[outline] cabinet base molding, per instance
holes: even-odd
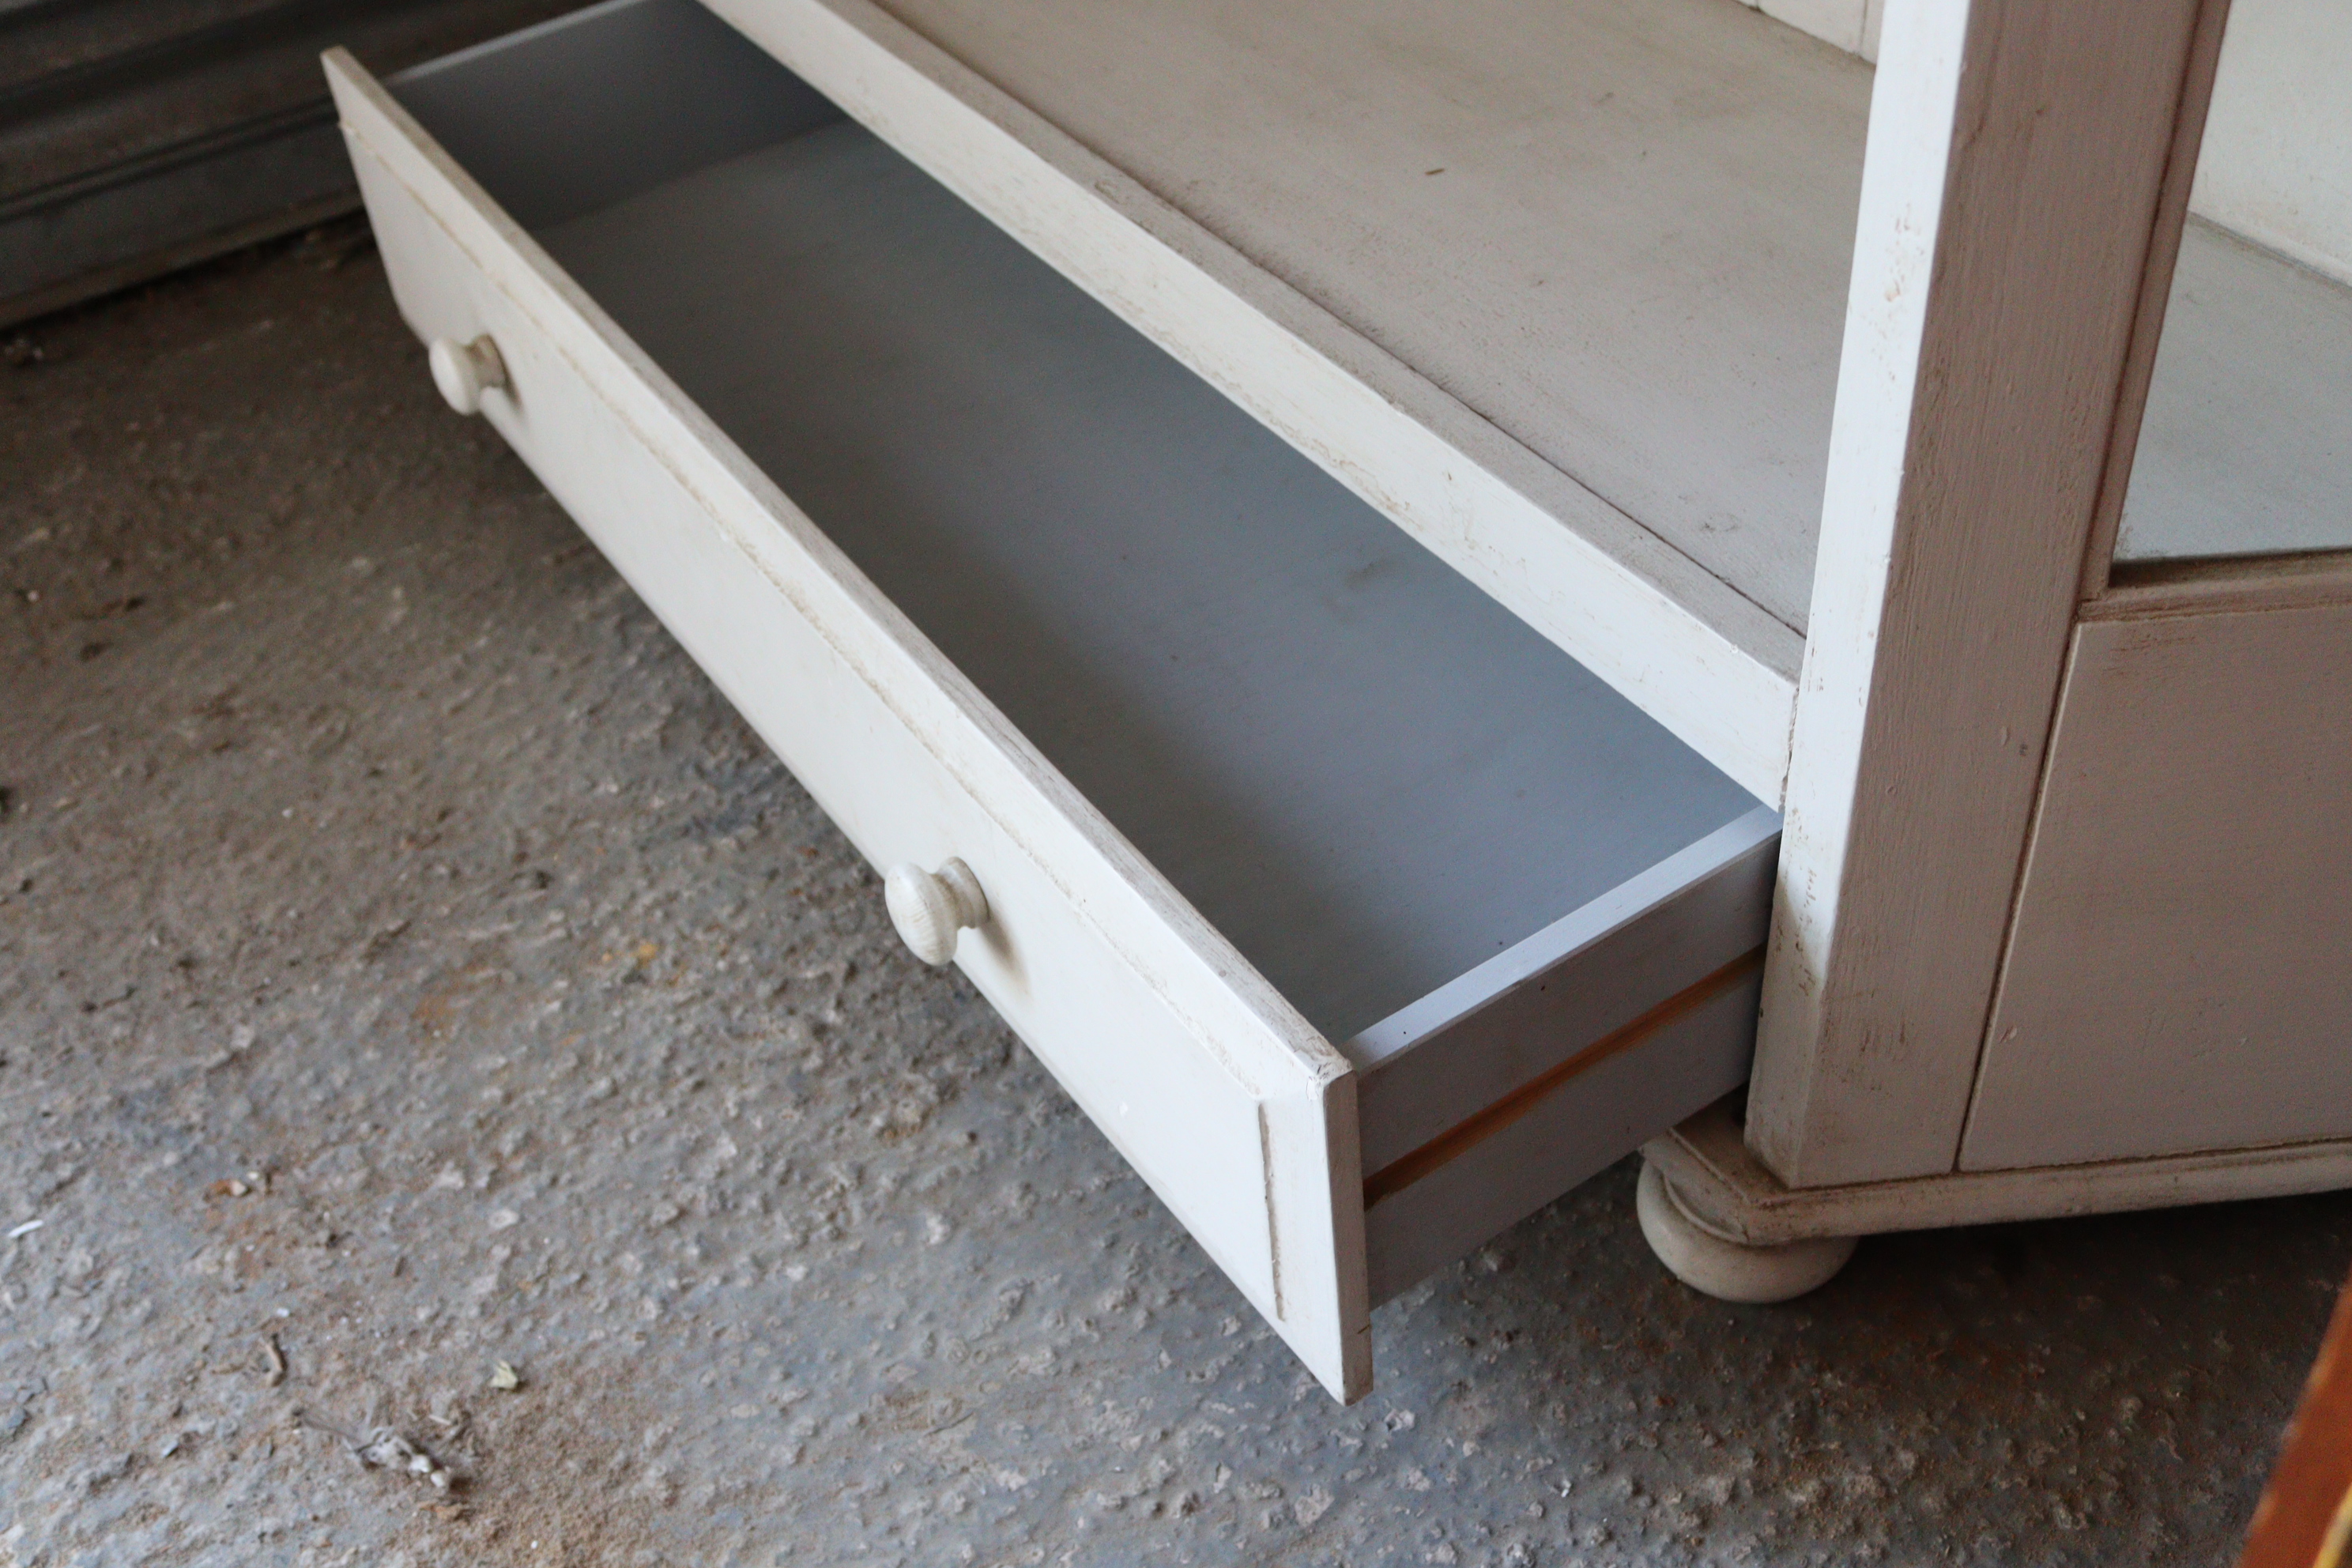
[[[1706,1231],[1748,1246],[1777,1246],[1807,1239],[2062,1217],[2352,1188],[2352,1139],[2072,1165],[1970,1173],[1805,1189],[1786,1187],[1748,1148],[1729,1100],[1711,1106],[1643,1147],[1644,1161],[1660,1173],[1690,1218]]]

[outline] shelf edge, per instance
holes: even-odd
[[[705,0],[711,9],[964,200],[1213,385],[1768,805],[1781,800],[1803,637],[1732,587],[1097,156],[866,0]]]

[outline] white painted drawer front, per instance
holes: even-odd
[[[379,85],[339,56],[328,68],[398,301],[461,405],[477,405],[877,867],[966,865],[979,894],[917,914],[929,957],[948,952],[1318,1375],[1342,1398],[1370,1386],[1369,1304],[1442,1265],[1744,1079],[1778,821],[1738,788],[1245,416],[688,0],[621,0]]]

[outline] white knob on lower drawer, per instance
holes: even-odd
[[[908,862],[896,866],[885,875],[885,902],[896,930],[914,954],[929,966],[942,967],[953,959],[960,930],[982,926],[989,918],[988,901],[973,872],[961,858],[950,858],[933,874]]]
[[[437,339],[429,346],[429,362],[434,381],[450,406],[463,416],[479,413],[484,390],[508,385],[507,371],[498,349],[490,337],[483,334],[464,344],[451,339]]]

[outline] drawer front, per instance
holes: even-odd
[[[955,961],[1259,1310],[1336,1395],[1360,1396],[1370,1377],[1354,1084],[1348,1064],[1073,791],[815,529],[348,57],[330,56],[328,68],[362,190],[403,315],[425,340],[490,338],[505,365],[506,385],[482,395],[483,412],[867,858],[878,867],[964,859],[987,893],[990,921],[961,936]]]

